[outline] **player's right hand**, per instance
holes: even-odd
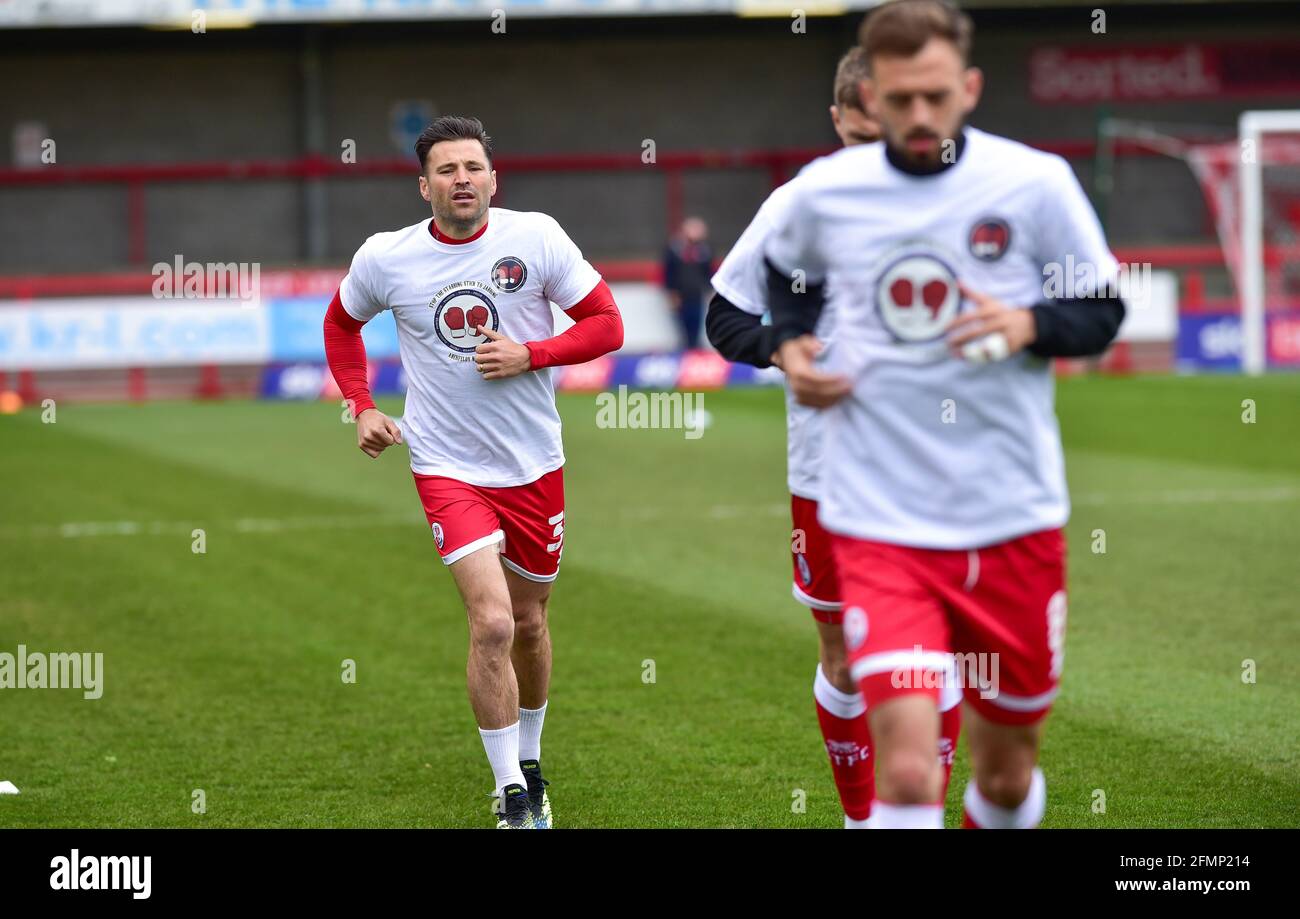
[[[797,402],[803,405],[818,408],[826,408],[836,403],[852,390],[852,382],[847,376],[824,373],[812,362],[821,349],[821,344],[814,335],[804,335],[787,341],[778,349],[777,356]]]
[[[373,407],[363,411],[356,419],[358,442],[359,449],[375,459],[390,445],[403,443],[401,429],[388,417]]]

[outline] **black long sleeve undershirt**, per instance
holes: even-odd
[[[1036,339],[1026,350],[1042,357],[1083,357],[1101,354],[1113,341],[1125,316],[1125,306],[1118,297],[1058,300],[1039,304],[1031,307],[1036,329]]]
[[[761,317],[742,310],[716,292],[709,304],[705,325],[708,339],[723,357],[732,362],[744,363],[761,368],[771,367],[770,357],[776,349],[772,343],[771,326],[763,325]]]
[[[824,305],[825,289],[824,283],[806,283],[803,292],[796,291],[792,280],[765,258],[767,277],[767,300],[771,317],[771,344],[774,352],[787,341],[813,332]]]
[[[1030,308],[1035,321],[1036,339],[1026,350],[1041,357],[1082,357],[1102,354],[1115,338],[1126,312],[1123,302],[1117,296],[1057,300],[1038,304]],[[811,332],[815,326],[824,301],[823,285],[808,285],[806,293],[797,293],[792,288],[791,280],[767,261],[768,301],[772,316],[768,343],[774,352],[786,341]]]

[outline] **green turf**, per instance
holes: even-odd
[[[59,406],[56,424],[42,424],[39,409],[0,419],[0,651],[103,651],[105,695],[91,702],[73,690],[0,690],[0,775],[22,790],[0,798],[0,826],[487,826],[490,777],[464,691],[465,620],[419,510],[403,451],[368,461],[331,404],[237,403]],[[1300,739],[1296,727],[1300,664],[1300,379],[1208,377],[1062,381],[1058,398],[1076,507],[1070,530],[1071,605],[1065,685],[1047,730],[1048,827],[1300,826]],[[592,396],[562,396],[567,454],[566,554],[551,607],[556,670],[543,748],[559,826],[708,826],[836,827],[841,819],[811,706],[815,640],[809,614],[790,599],[781,395],[773,390],[707,394],[713,424],[698,441],[674,431],[598,429]],[[64,523],[137,523],[135,534],[65,535]],[[1256,400],[1257,423],[1242,424],[1242,399]],[[206,554],[191,552],[193,528],[206,530]],[[357,683],[340,680],[343,660],[356,661]],[[206,814],[191,813],[193,790],[206,792]],[[1091,552],[1094,530],[1106,531],[1106,554]],[[958,790],[968,774],[963,747],[953,782]],[[1243,660],[1255,661],[1257,682],[1242,683]],[[791,809],[799,789],[806,793],[806,813]],[[1106,813],[1093,813],[1097,789],[1105,794]],[[657,680],[642,681],[648,659]]]

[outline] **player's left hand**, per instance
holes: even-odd
[[[475,350],[475,361],[478,371],[485,380],[507,379],[531,370],[531,355],[527,346],[515,342],[503,335],[484,326],[479,326],[476,331],[490,340],[478,345]]]
[[[853,383],[846,375],[826,373],[817,367],[814,360],[822,349],[821,343],[810,333],[783,342],[775,357],[784,371],[792,393],[800,404],[816,408],[826,408],[834,404],[851,392]]]
[[[973,290],[960,283],[959,288],[965,297],[975,303],[976,308],[954,318],[947,330],[947,342],[954,356],[983,361],[1004,359],[1033,343],[1036,337],[1036,325],[1031,309],[1010,307],[993,297]],[[995,348],[969,350],[966,346],[987,336],[999,336],[1003,339]]]

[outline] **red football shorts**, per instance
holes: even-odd
[[[976,550],[941,550],[919,549],[836,535],[833,542],[845,610],[843,625],[851,672],[865,695],[868,707],[912,691],[939,694],[934,675],[949,652],[957,654],[957,670],[966,700],[991,722],[1028,725],[1046,715],[1057,693],[1063,664],[1066,611],[1064,534],[1061,530],[1046,530]]]
[[[791,542],[793,571],[792,593],[796,600],[809,607],[816,621],[838,625],[842,620],[839,583],[836,573],[831,535],[822,527],[817,518],[818,502],[791,494],[792,538]]]
[[[539,582],[551,581],[557,577],[564,536],[564,495],[562,469],[557,469],[526,485],[496,488],[476,486],[452,478],[414,474],[417,489],[443,563],[450,565],[480,548],[499,543],[502,562],[520,576]]]

